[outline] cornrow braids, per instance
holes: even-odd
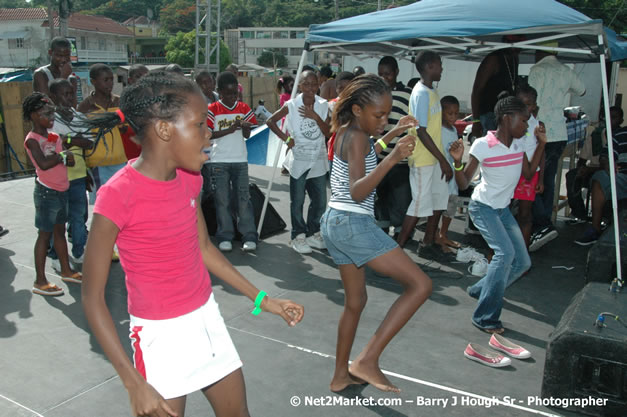
[[[148,125],[155,120],[175,121],[181,114],[184,106],[188,103],[190,94],[202,95],[200,88],[193,82],[182,76],[162,71],[150,73],[124,89],[120,98],[120,103],[119,107],[124,116],[124,122],[128,123],[135,132],[137,139],[141,141]],[[71,129],[78,133],[87,130],[97,130],[94,149],[101,138],[122,123],[121,117],[115,112],[91,114],[89,117],[79,119],[72,123]]]
[[[503,118],[506,114],[523,113],[527,112],[527,107],[521,99],[515,96],[507,96],[498,100],[495,106],[494,111],[497,123],[497,125],[500,124]]]
[[[387,94],[391,94],[391,90],[385,81],[377,75],[373,74],[365,74],[354,78],[341,93],[334,109],[331,123],[332,131],[338,131],[340,127],[352,121],[355,118],[351,107],[355,104],[362,108],[373,103],[381,96]]]
[[[29,121],[31,118],[31,114],[39,110],[47,105],[52,105],[52,101],[44,94],[40,92],[34,92],[25,98],[22,104],[22,113],[24,121]]]

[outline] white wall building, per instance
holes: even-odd
[[[0,60],[3,66],[19,68],[40,66],[48,63],[48,52],[50,37],[48,19],[46,10],[42,8],[19,8],[15,9],[0,9]],[[76,63],[90,64],[99,62],[111,64],[122,64],[128,62],[128,45],[132,42],[133,34],[121,24],[103,16],[90,16],[74,13],[68,19],[68,36],[76,39],[78,59]],[[55,35],[59,34],[59,19],[55,15],[53,19]]]
[[[257,64],[257,58],[265,51],[274,51],[282,54],[288,59],[288,69],[293,70],[297,69],[303,49],[308,28],[304,27],[243,27],[236,29],[226,29],[224,38],[230,51],[234,63],[238,65],[247,64]],[[314,62],[312,57],[310,62]]]

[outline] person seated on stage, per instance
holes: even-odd
[[[605,124],[603,121],[586,139],[580,152],[577,167],[569,171],[566,176],[568,203],[575,218],[585,220],[589,218],[588,210],[584,203],[582,195],[582,188],[590,189],[590,182],[593,175],[601,169],[599,160],[602,149],[607,145],[605,131]],[[612,130],[614,132],[618,130],[623,121],[623,112],[621,108],[617,106],[610,107],[610,114]]]
[[[592,224],[575,243],[582,246],[587,246],[592,244],[597,241],[601,234],[601,220],[605,203],[611,199],[611,181],[609,171],[609,165],[608,148],[604,148],[600,161],[602,169],[598,171],[592,176],[591,181]],[[627,127],[621,127],[613,133],[613,148],[614,153],[617,200],[622,200],[627,198]],[[623,115],[621,110],[620,115],[622,120]]]
[[[243,251],[255,251],[257,244],[257,235],[253,208],[249,192],[248,162],[245,138],[250,137],[251,129],[257,122],[251,108],[245,103],[238,100],[238,79],[232,72],[226,71],[217,76],[217,86],[220,100],[208,105],[207,125],[212,132],[211,146],[204,151],[209,153],[208,170],[203,170],[203,179],[208,182],[215,201],[217,226],[216,238],[219,242],[218,246],[221,251],[231,251],[235,233],[230,201],[235,201],[237,206],[233,208],[237,215],[237,229],[242,235]]]

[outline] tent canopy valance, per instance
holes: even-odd
[[[610,50],[609,57],[614,60],[625,59],[626,43],[619,40],[614,32],[603,27],[601,20],[594,20],[556,1],[550,0],[527,0],[523,2],[510,0],[424,0],[414,4],[353,17],[326,24],[311,26],[306,40],[309,50],[353,55],[359,57],[393,55],[399,57],[409,57],[425,49],[438,51],[443,57],[479,61],[492,51],[514,46],[523,49],[526,53],[521,54],[521,63],[532,63],[534,50],[559,51],[560,59],[570,62],[594,62],[606,48]],[[504,35],[524,35],[523,39],[504,39]],[[548,41],[558,41],[559,47],[541,45]],[[604,49],[599,47],[599,35],[603,41]]]

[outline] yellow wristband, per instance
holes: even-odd
[[[69,145],[71,141],[71,135],[69,134],[68,133],[66,143]]]
[[[288,144],[292,139],[291,135],[290,137],[289,135],[288,137],[285,141],[286,144]]]
[[[382,140],[384,139],[380,139],[375,143],[379,144],[382,149],[383,150],[387,149],[388,145]]]
[[[464,166],[463,163],[458,167],[456,167],[454,163],[454,168],[456,171],[460,171],[463,170]]]

